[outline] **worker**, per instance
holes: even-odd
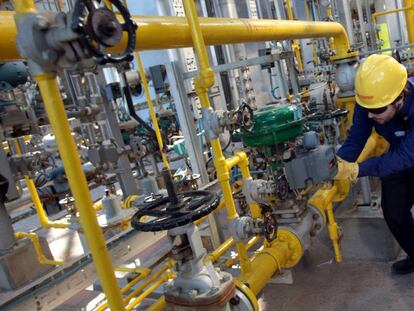
[[[407,72],[404,66],[390,56],[384,55],[371,55],[359,66],[355,78],[355,94],[356,102],[352,126],[347,139],[337,153],[338,157],[338,173],[334,179],[347,179],[354,182],[358,177],[372,176],[381,177],[382,194],[381,205],[386,222],[393,235],[407,255],[405,259],[393,263],[392,271],[397,274],[405,274],[414,272],[414,223],[411,211],[414,201],[414,133],[411,129],[414,122],[414,78],[407,78]],[[355,162],[363,149],[373,129],[390,143],[389,151],[378,157],[373,157],[359,164]]]

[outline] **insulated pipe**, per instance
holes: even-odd
[[[204,18],[199,18],[200,24],[200,29],[206,45],[217,45],[280,40],[333,37],[336,50],[336,57],[345,58],[349,56],[350,47],[346,31],[340,23],[334,22],[321,22],[257,19]],[[157,16],[136,16],[132,18],[138,24],[136,50],[150,50],[180,48],[193,46],[190,28],[185,17]],[[0,51],[0,60],[4,62],[21,59],[16,47],[16,27],[13,21],[14,12],[0,12],[0,34],[3,47]],[[123,49],[126,37],[123,43],[115,51]]]

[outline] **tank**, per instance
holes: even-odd
[[[301,109],[298,106],[289,104],[274,104],[262,108],[254,113],[254,126],[251,131],[241,130],[238,134],[241,138],[244,144],[249,147],[267,147],[280,144],[294,139],[303,133],[303,126],[304,120]]]

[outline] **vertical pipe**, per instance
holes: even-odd
[[[406,22],[407,26],[408,38],[408,44],[413,44],[414,42],[414,10],[412,9],[410,9],[405,11]],[[413,0],[404,0],[404,6],[413,8],[414,2]]]
[[[333,205],[331,201],[327,204],[326,210],[328,221],[328,230],[329,236],[332,241],[334,250],[335,258],[336,262],[338,262],[338,263],[342,261],[342,256],[340,251],[339,240],[339,229],[338,225],[335,220],[333,210]]]
[[[147,100],[149,110],[152,122],[153,122],[154,127],[162,159],[164,166],[169,169],[169,164],[165,152],[164,154],[162,136],[160,130],[157,118],[155,112],[153,104],[150,93],[148,82],[146,78],[145,72],[139,52],[135,52],[135,56],[138,66],[139,71]]]
[[[365,24],[364,20],[363,13],[362,1],[356,1],[358,17],[359,21],[360,29],[363,45],[363,51],[367,51],[368,49],[368,45],[366,35]]]
[[[345,26],[348,36],[349,42],[351,46],[354,45],[355,42],[353,29],[353,25],[350,6],[349,0],[342,0],[342,5],[344,14],[345,22]]]
[[[372,199],[371,194],[371,190],[369,178],[368,176],[360,178],[359,178],[361,185],[362,199],[363,199],[362,203],[365,205],[371,205]]]
[[[376,32],[372,23],[371,16],[372,15],[371,10],[370,0],[365,0],[364,3],[365,3],[365,7],[367,19],[368,27],[369,27],[370,45],[370,50],[374,50],[377,49],[376,36]]]
[[[0,191],[1,189],[0,198],[0,254],[4,253],[10,250],[14,246],[15,242],[15,236],[11,218],[7,212],[6,207],[4,203],[6,199],[6,196],[8,188],[8,181],[0,174]]]
[[[194,0],[183,0],[183,4],[190,30],[193,43],[197,56],[200,74],[195,80],[195,87],[197,95],[199,96],[202,108],[206,109],[210,108],[210,104],[208,96],[208,89],[214,85],[214,73],[209,64],[206,47],[196,11]],[[227,166],[221,147],[220,140],[217,138],[210,141],[214,157],[214,163],[216,168],[228,214],[228,219],[231,221],[238,217],[231,189],[229,172]],[[240,258],[242,274],[247,273],[251,271],[251,264],[244,244],[241,241],[236,244]]]
[[[176,192],[174,183],[169,169],[165,168],[162,171],[162,175],[165,185],[168,195],[170,203],[171,208],[175,208],[179,202],[179,200]]]
[[[72,193],[75,200],[77,209],[79,212],[80,222],[84,231],[95,265],[97,272],[110,307],[112,311],[124,310],[124,305],[122,299],[121,293],[116,280],[110,255],[106,247],[105,240],[97,221],[87,182],[83,172],[80,159],[77,151],[76,144],[71,134],[71,132],[57,82],[54,74],[48,73],[35,75],[35,80],[37,81],[50,123],[56,138],[58,148],[65,170]]]

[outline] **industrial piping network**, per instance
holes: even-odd
[[[357,53],[351,51],[344,28],[338,23],[330,22],[315,22],[271,20],[197,18],[194,2],[190,0],[183,0],[187,18],[171,17],[133,17],[138,26],[136,50],[144,50],[178,48],[194,46],[198,57],[200,75],[196,78],[196,90],[204,110],[210,107],[207,91],[214,84],[214,74],[209,64],[205,46],[211,45],[306,38],[333,37],[336,54],[332,57],[332,61],[344,61],[357,58]],[[88,187],[71,133],[54,72],[40,72],[31,72],[38,83],[50,122],[56,137],[58,147],[80,216],[80,221],[86,236],[97,271],[111,310],[124,310],[125,306],[112,269],[108,269],[112,264],[103,235],[98,225]],[[235,282],[237,286],[249,299],[253,307],[257,310],[256,296],[266,284],[275,272],[283,268],[293,267],[300,259],[304,250],[300,236],[286,229],[279,229],[277,240],[265,244],[253,259],[249,258],[246,245],[241,241],[234,237],[241,265],[241,275]],[[230,159],[225,159],[218,139],[212,139],[211,143],[214,155],[214,162],[221,187],[229,222],[234,222],[238,217],[231,192],[229,170],[236,165],[240,167],[244,184],[251,178],[248,165],[248,159],[245,153],[239,152]],[[17,27],[12,22],[13,17],[19,25],[19,19],[28,14],[36,14],[33,0],[14,1],[16,13],[0,13],[0,30],[3,47],[0,52],[0,60],[5,61],[20,59],[16,44]],[[335,247],[336,260],[340,261],[337,226],[333,219],[332,202],[339,201],[346,197],[350,186],[348,182],[337,182],[333,185],[328,184],[313,195],[309,203],[319,209],[323,218],[327,215],[330,235]],[[373,136],[368,150],[364,156],[368,156],[371,151],[377,149],[378,136]],[[256,203],[250,203],[252,218],[261,217]],[[165,308],[165,299],[161,298],[152,306],[153,311]],[[228,243],[224,249],[230,248],[233,243]]]

